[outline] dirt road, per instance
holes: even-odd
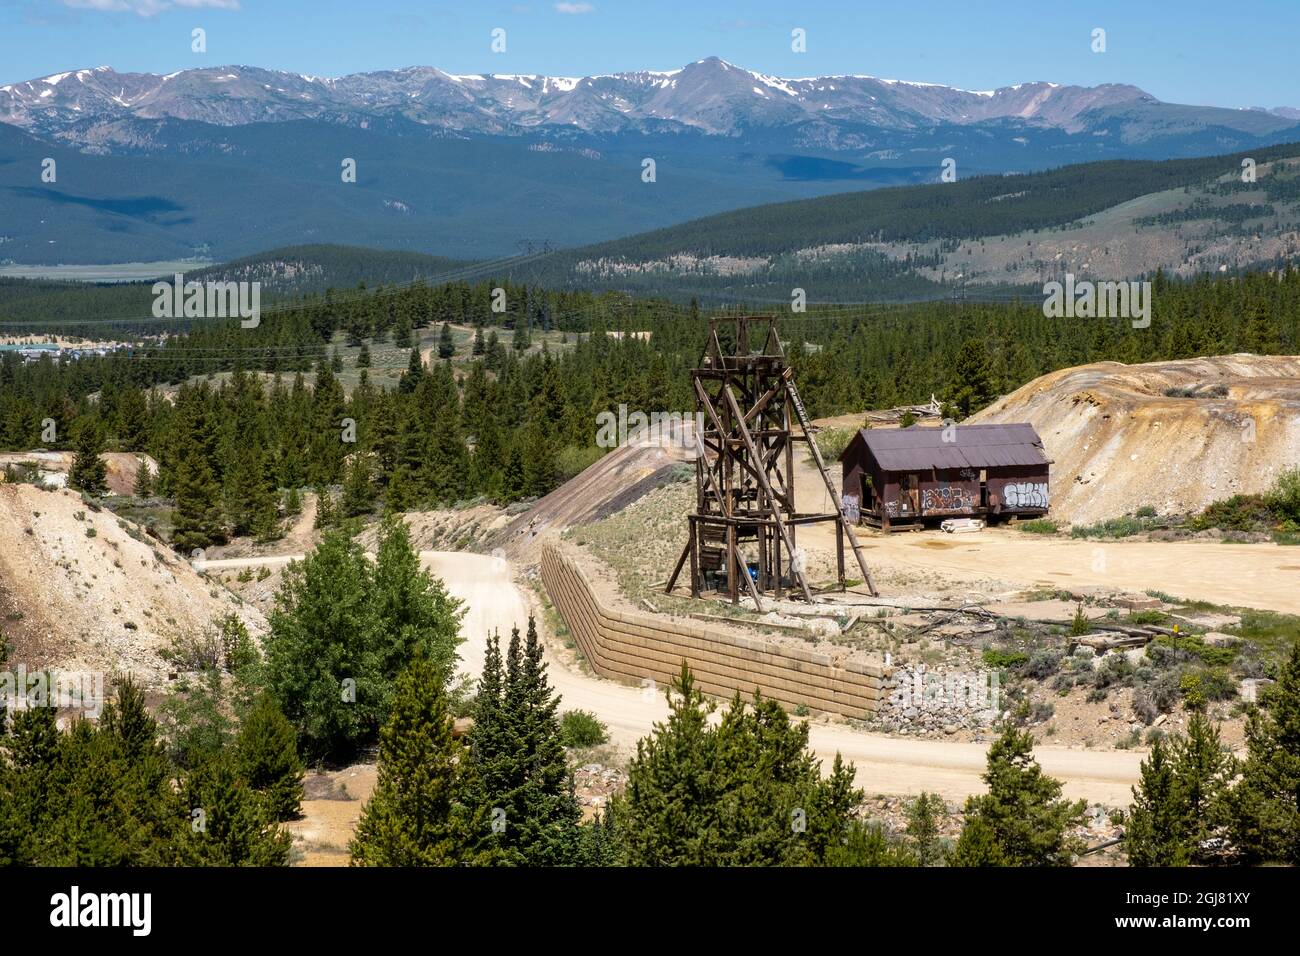
[[[1105,586],[1127,591],[1157,590],[1181,598],[1300,614],[1300,550],[1271,544],[1227,544],[1219,542],[1098,541],[1039,537],[1010,528],[998,528],[959,537],[935,532],[894,534],[865,540],[869,554],[886,563],[969,576],[993,577],[1038,587]]]
[[[951,583],[968,583],[978,591],[992,581],[1019,588],[1057,588],[1103,586],[1127,592],[1161,591],[1174,597],[1300,614],[1300,549],[1271,543],[1237,544],[1214,541],[1151,541],[1091,540],[1038,536],[1006,525],[971,534],[949,535],[937,530],[883,534],[862,530],[859,535],[872,569],[902,568]],[[808,511],[835,511],[817,472],[804,461],[798,465],[797,484],[800,509]],[[799,544],[831,554],[834,548],[834,527],[811,525],[799,530]]]
[[[982,789],[981,774],[985,766],[985,749],[981,744],[898,738],[860,732],[844,726],[813,723],[810,735],[812,747],[828,765],[837,751],[857,767],[857,783],[870,793],[915,794],[925,789],[956,801]],[[529,604],[512,579],[510,564],[503,558],[464,552],[421,552],[424,566],[444,581],[450,593],[466,602],[461,651],[464,672],[477,677],[482,665],[488,632],[498,629],[504,638],[513,626],[526,626]],[[637,739],[650,732],[655,722],[667,719],[668,709],[661,687],[632,687],[586,675],[568,666],[547,649],[551,682],[562,696],[562,710],[581,709],[595,713],[609,728],[613,744],[631,751]],[[1125,805],[1131,797],[1129,787],[1136,781],[1141,754],[1128,751],[1087,751],[1039,746],[1035,752],[1044,770],[1064,781],[1066,795],[1111,805]],[[207,561],[208,571],[284,564],[300,555]]]

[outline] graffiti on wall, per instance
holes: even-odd
[[[842,497],[842,513],[845,520],[852,523],[857,523],[860,519],[860,501],[857,495],[847,494]]]
[[[1048,483],[1023,482],[1006,484],[1003,493],[1005,508],[1048,508]]]
[[[944,486],[924,489],[922,493],[922,510],[927,513],[960,511],[972,509],[975,505],[974,496],[970,490],[962,486]]]

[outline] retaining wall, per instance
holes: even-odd
[[[600,675],[612,679],[652,680],[665,686],[678,676],[683,659],[690,665],[700,691],[728,698],[738,691],[747,697],[756,689],[790,709],[800,706],[857,718],[871,717],[887,693],[883,683],[887,676],[879,666],[850,661],[834,664],[826,654],[640,613],[607,609],[596,599],[587,577],[561,544],[549,542],[542,549],[541,576],[548,593],[590,666]]]

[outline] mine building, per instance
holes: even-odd
[[[920,529],[927,518],[983,517],[991,521],[1003,518],[1044,516],[1049,508],[1049,461],[1041,439],[1031,424],[982,424],[859,430],[840,456],[842,468],[841,496],[847,522],[872,525],[887,530]]]

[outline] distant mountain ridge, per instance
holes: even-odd
[[[453,74],[427,67],[324,78],[249,67],[199,68],[160,76],[82,68],[0,88],[0,262],[47,265],[236,258],[279,247],[316,244],[368,245],[461,259],[496,259],[535,244],[574,248],[629,236],[740,208],[864,189],[936,182],[955,161],[958,181],[986,174],[1027,173],[1105,159],[1165,160],[1261,150],[1300,139],[1300,113],[1166,104],[1133,85],[1063,86],[1038,81],[984,92],[862,76],[782,79],[709,58],[671,71],[644,71],[589,77]],[[357,162],[354,180],[340,177],[344,158]],[[646,157],[656,160],[656,177],[642,177]],[[57,179],[45,179],[46,159],[57,163]]]
[[[636,71],[585,77],[557,77],[511,74],[454,74],[423,66],[329,78],[244,66],[202,67],[164,75],[117,72],[106,66],[71,71],[0,87],[0,122],[90,145],[100,124],[127,120],[183,119],[221,126],[314,119],[353,125],[375,116],[399,117],[449,132],[506,135],[691,131],[731,137],[758,129],[805,127],[805,140],[858,148],[856,137],[844,135],[861,128],[909,130],[944,124],[963,125],[1009,120],[1076,133],[1096,126],[1098,111],[1168,106],[1135,86],[1114,83],[1088,87],[1029,82],[987,91],[968,91],[941,85],[856,75],[786,78],[767,75],[712,57],[669,71]],[[1206,122],[1244,131],[1282,128],[1300,119],[1295,110],[1247,111],[1197,107]]]

